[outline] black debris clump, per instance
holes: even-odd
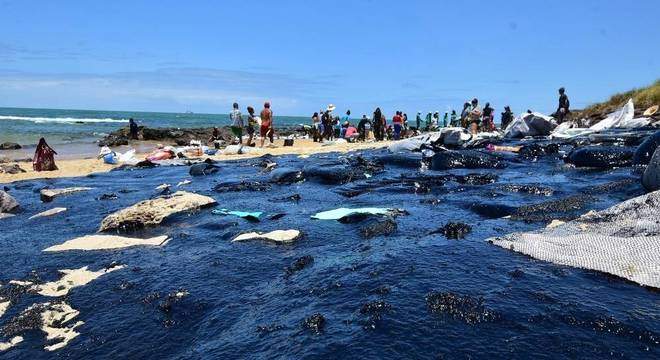
[[[311,255],[307,255],[297,259],[289,266],[285,269],[285,273],[286,277],[288,277],[299,271],[300,271],[312,264],[313,264],[314,260],[314,259]]]
[[[326,321],[325,317],[321,314],[320,313],[316,313],[304,319],[303,326],[306,328],[318,334],[319,334],[323,331]]]
[[[449,239],[457,239],[464,238],[472,229],[470,225],[464,223],[456,222],[450,222],[442,227],[436,230],[431,232],[431,234],[442,234]]]
[[[466,295],[462,295],[449,292],[431,292],[426,297],[427,306],[433,313],[446,314],[456,319],[472,325],[484,322],[490,322],[499,319],[499,315],[495,312],[485,307],[483,297],[476,298]]]

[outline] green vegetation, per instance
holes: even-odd
[[[654,105],[660,105],[660,79],[655,81],[652,85],[643,88],[635,89],[626,92],[613,95],[608,101],[601,103],[591,105],[579,112],[582,117],[601,116],[612,112],[624,105],[632,97],[637,112],[638,111],[642,111]]]

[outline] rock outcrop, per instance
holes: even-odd
[[[23,148],[19,144],[11,142],[6,142],[1,144],[0,145],[0,150],[17,150]]]
[[[46,202],[50,202],[54,200],[54,198],[61,196],[68,195],[73,193],[91,190],[93,188],[85,187],[70,187],[72,188],[52,189],[41,189],[40,194],[41,201]]]
[[[178,213],[197,209],[214,205],[217,202],[212,198],[205,196],[184,191],[179,191],[171,195],[143,201],[109,215],[102,220],[99,232],[114,230],[119,230],[128,231],[149,226],[159,225],[166,217]]]

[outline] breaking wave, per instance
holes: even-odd
[[[127,123],[129,119],[96,118],[83,118],[61,117],[32,117],[4,115],[0,115],[0,120],[28,121],[36,123]]]

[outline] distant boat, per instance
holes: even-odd
[[[193,112],[189,110],[184,112],[186,113],[184,114],[193,114]]]

